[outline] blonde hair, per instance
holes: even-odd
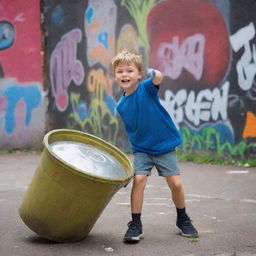
[[[143,71],[143,64],[142,57],[135,52],[136,51],[130,50],[123,50],[114,57],[111,64],[112,68],[112,72],[114,73],[116,68],[119,64],[134,64],[140,73],[141,72]]]

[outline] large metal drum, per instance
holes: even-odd
[[[127,156],[114,146],[99,138],[79,131],[63,129],[60,129],[51,131],[44,136],[44,148],[39,165],[26,192],[18,212],[26,225],[40,236],[58,242],[70,242],[82,240],[88,235],[96,221],[115,193],[122,187],[128,184],[133,176],[133,168]]]

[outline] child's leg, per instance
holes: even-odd
[[[147,175],[135,175],[134,177],[132,189],[131,194],[131,211],[133,214],[140,213],[141,213],[142,209],[143,202],[144,196],[144,191],[147,181]]]
[[[142,237],[142,229],[141,216],[142,204],[143,206],[144,191],[147,181],[147,175],[143,175],[139,174],[134,176],[133,184],[131,194],[131,203],[132,221],[128,223],[128,229],[124,236],[124,240],[123,241],[127,243],[131,243],[138,242]]]
[[[128,229],[124,236],[124,242],[131,243],[138,242],[142,237],[142,231],[141,214],[144,196],[144,191],[147,181],[147,176],[151,174],[151,170],[154,164],[151,158],[148,154],[140,152],[136,152],[134,155],[134,171],[135,175],[133,180],[133,184],[131,192],[131,206],[132,220],[128,224]]]
[[[181,234],[184,236],[189,237],[198,237],[198,233],[197,231],[191,222],[191,221],[186,212],[185,205],[185,195],[182,183],[181,178],[178,174],[174,176],[167,176],[166,178],[168,185],[170,188],[172,192],[172,198],[177,210],[177,217],[176,226],[181,230]]]
[[[172,192],[172,198],[175,205],[177,209],[183,209],[185,206],[185,198],[184,191],[181,178],[180,175],[176,175],[172,176],[167,176],[166,179],[168,185]]]

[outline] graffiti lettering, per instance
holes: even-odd
[[[186,89],[181,89],[175,94],[169,90],[165,90],[165,95],[163,100],[160,100],[162,104],[167,110],[173,118],[177,126],[183,121],[186,120],[194,126],[199,126],[203,120],[203,122],[207,122],[211,120],[216,121],[219,119],[223,120],[227,120],[227,106],[228,100],[229,82],[226,82],[221,89],[215,88],[212,90],[208,89],[202,90],[197,94],[193,91],[190,91],[188,94]]]
[[[236,52],[242,48],[243,47],[244,48],[244,52],[240,59],[237,63],[236,68],[238,75],[238,83],[241,89],[245,91],[250,89],[252,86],[253,82],[256,72],[256,50],[255,43],[252,48],[251,50],[250,44],[250,40],[254,39],[255,33],[255,28],[252,22],[246,26],[237,31],[236,33],[230,36],[230,40],[233,50]]]
[[[24,18],[24,13],[20,13],[15,17],[14,21],[23,22],[27,20]]]
[[[124,49],[135,49],[138,53],[139,51],[139,40],[137,32],[132,25],[128,24],[126,24],[121,28],[117,44],[117,50],[118,52]]]
[[[87,85],[88,91],[92,92],[96,92],[96,94],[101,90],[105,91],[109,94],[112,95],[113,91],[112,86],[112,84],[108,75],[108,74],[105,75],[103,69],[99,69],[95,70],[91,70],[88,75],[88,83]]]
[[[55,6],[55,7],[52,13],[52,21],[56,26],[60,26],[63,25],[64,21],[64,13],[63,6],[59,5]]]
[[[168,76],[173,79],[177,79],[181,75],[183,67],[193,75],[197,79],[195,80],[200,80],[202,76],[203,70],[203,59],[205,43],[205,37],[201,34],[196,34],[185,39],[183,43],[179,46],[179,40],[178,36],[173,37],[172,43],[161,43],[159,47],[157,55],[160,60],[161,65],[161,69],[164,75]]]
[[[41,95],[40,87],[35,85],[30,85],[26,87],[18,85],[14,80],[5,80],[3,86],[4,84],[4,89],[0,91],[0,109],[2,109],[0,114],[4,116],[5,124],[5,128],[6,132],[10,134],[14,131],[15,123],[15,113],[17,105],[22,101],[26,107],[25,120],[25,126],[29,126],[32,117],[32,113],[33,109],[38,107],[41,101],[42,96]],[[5,111],[2,110],[5,109]]]
[[[103,69],[99,69],[95,70],[91,70],[89,73],[88,78],[88,89],[91,93],[92,92],[100,90],[104,90],[107,84],[107,81],[105,76],[104,73]]]
[[[73,80],[76,85],[81,85],[84,79],[84,70],[81,61],[76,59],[77,51],[77,43],[81,41],[82,35],[80,29],[74,29],[62,37],[61,40],[53,51],[50,60],[50,77],[52,89],[53,93],[55,97],[55,102],[57,107],[60,111],[64,111],[68,105],[68,95],[67,90],[72,80]]]
[[[15,34],[13,25],[7,21],[1,21],[0,24],[0,50],[2,50],[10,47],[13,43],[15,38]]]
[[[117,12],[117,8],[115,3],[113,0],[107,1],[93,0],[88,1],[88,6],[85,12],[85,25],[85,31],[87,43],[87,60],[90,67],[97,63],[101,63],[106,68],[108,68],[109,63],[114,55],[115,53],[115,33]]]

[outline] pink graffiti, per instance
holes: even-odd
[[[55,102],[57,107],[60,111],[64,111],[68,105],[69,98],[67,90],[72,80],[77,85],[81,85],[84,79],[84,71],[82,63],[76,59],[77,51],[77,43],[81,41],[82,35],[80,29],[74,29],[62,37],[61,40],[57,45],[52,54],[50,60],[50,77],[52,89],[55,98]]]
[[[203,60],[205,44],[205,37],[201,34],[196,34],[186,38],[183,42],[179,48],[179,40],[178,36],[173,37],[172,43],[161,43],[159,47],[157,55],[158,55],[161,70],[164,75],[168,76],[173,79],[177,79],[181,74],[184,67],[189,72],[197,79],[195,80],[200,80],[202,76],[203,70]]]
[[[6,111],[7,105],[7,101],[5,97],[4,96],[0,96],[0,116],[4,116],[4,115]]]

